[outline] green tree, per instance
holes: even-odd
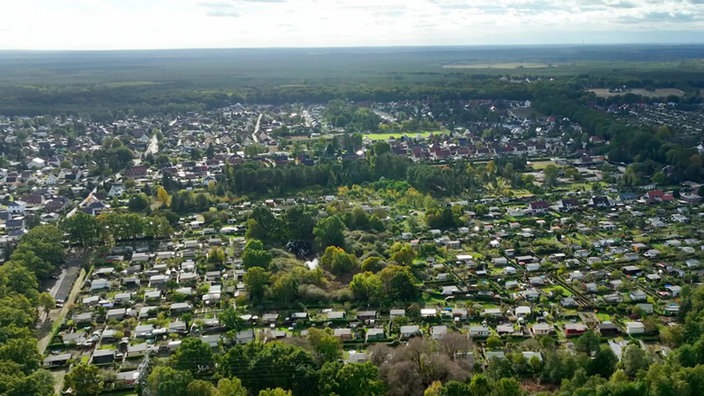
[[[472,377],[470,384],[471,395],[486,395],[490,393],[491,389],[491,385],[485,375],[481,374],[477,374]]]
[[[208,263],[216,265],[220,265],[224,264],[225,260],[225,252],[221,247],[215,246],[210,249],[208,253],[207,258]]]
[[[349,288],[356,300],[367,303],[371,305],[376,305],[383,299],[383,284],[380,277],[370,272],[362,272],[364,273],[355,274],[350,283]]]
[[[7,326],[30,327],[36,320],[36,312],[35,304],[24,295],[14,294],[0,298],[0,330]],[[1,268],[8,264],[7,263],[0,267]],[[36,289],[32,291],[36,294]]]
[[[375,273],[381,271],[384,267],[383,258],[376,256],[372,256],[367,258],[362,262],[361,269],[362,271]]]
[[[471,394],[471,389],[469,384],[463,383],[455,380],[451,380],[443,385],[440,391],[440,396],[462,396]]]
[[[344,249],[334,246],[328,246],[320,259],[320,266],[336,275],[344,275],[355,271],[358,267],[355,255],[346,253]]]
[[[23,396],[27,395],[40,396],[54,396],[54,377],[51,372],[43,369],[40,369],[23,378],[17,384],[13,384],[13,389],[6,394],[9,396]]]
[[[323,330],[310,327],[308,335],[308,340],[313,350],[313,356],[319,364],[323,364],[325,362],[336,361],[342,357],[342,343],[340,339],[334,336],[330,330]]]
[[[503,378],[508,378],[513,377],[516,373],[514,368],[510,360],[506,358],[499,358],[493,357],[488,363],[487,369],[485,371],[486,376],[490,379],[494,381],[498,381]]]
[[[358,207],[354,207],[352,211],[347,218],[348,218],[348,225],[350,229],[359,230],[365,230],[369,229],[369,218],[362,208]]]
[[[391,301],[406,301],[404,302],[416,301],[420,296],[420,290],[416,285],[414,276],[408,267],[403,267],[395,265],[389,265],[377,274],[381,279],[384,286],[384,295]]]
[[[248,220],[254,220],[259,229],[254,229],[250,232],[248,221],[248,229],[246,235],[247,239],[259,239],[267,244],[281,241],[284,233],[282,229],[282,223],[271,211],[267,206],[256,206],[253,210]]]
[[[515,378],[501,378],[493,385],[492,390],[490,394],[492,396],[520,396],[525,394],[525,392],[521,390],[520,385]]]
[[[136,181],[133,179],[135,178],[129,178],[124,182],[124,186],[127,191],[132,191],[136,186]]]
[[[218,390],[218,396],[248,396],[248,391],[242,384],[239,378],[235,377],[231,379],[223,378],[218,381],[217,392]]]
[[[407,265],[407,266],[412,264],[416,256],[415,252],[409,244],[401,244],[397,242],[393,244],[390,250],[392,251],[391,259],[401,265]]]
[[[252,342],[245,345],[237,345],[230,349],[222,358],[219,365],[220,374],[226,377],[230,377],[238,373],[245,387],[253,394],[267,388],[277,388],[290,389],[296,394],[309,394],[318,388],[318,376],[317,367],[310,354],[300,347],[279,342],[272,342],[265,344],[258,342]]]
[[[549,164],[543,169],[544,179],[544,186],[551,187],[555,186],[557,183],[557,179],[559,171],[559,168],[553,164]]]
[[[609,347],[601,347],[596,353],[593,359],[589,363],[587,369],[589,375],[598,375],[603,378],[608,379],[613,374],[616,369],[616,364],[618,363],[618,359]]]
[[[27,262],[11,260],[0,266],[0,294],[5,296],[12,293],[24,296],[34,304],[38,301],[39,294],[37,290],[39,286],[37,279],[31,267],[27,266]],[[19,258],[31,256],[33,260],[41,260],[31,252],[27,252],[26,254]]]
[[[299,283],[294,274],[290,273],[286,273],[278,276],[271,287],[273,298],[282,303],[287,304],[295,301],[298,296]]]
[[[254,218],[248,218],[246,222],[246,227],[245,238],[250,239],[255,239],[262,240],[267,237],[266,231],[262,225],[257,222]]]
[[[21,370],[27,375],[41,367],[42,357],[38,352],[36,340],[33,338],[19,338],[17,339],[10,339],[0,346],[0,358],[6,361],[12,361],[20,365]]]
[[[150,199],[146,195],[142,193],[138,193],[131,196],[128,202],[128,207],[130,211],[135,212],[142,212],[146,210],[150,205]]]
[[[391,148],[389,144],[386,142],[382,140],[377,140],[373,145],[373,152],[375,156],[380,156],[386,153],[390,152]]]
[[[321,395],[328,395],[353,396],[379,396],[384,395],[384,384],[379,378],[379,371],[377,367],[369,362],[344,364],[337,361],[327,361],[321,369],[321,377],[326,380],[321,383]]]
[[[96,245],[99,241],[99,226],[96,218],[81,211],[77,211],[73,216],[64,218],[60,224],[60,228],[65,232],[69,234],[69,240],[82,246],[86,247]]]
[[[621,365],[628,376],[634,377],[639,370],[645,370],[650,364],[650,360],[645,351],[635,344],[630,344],[624,349],[621,361]]]
[[[0,366],[0,394],[6,395],[16,391],[21,385],[23,374],[18,364],[10,361],[0,361],[1,365]]]
[[[497,336],[492,335],[487,338],[486,343],[486,344],[488,348],[493,350],[499,348],[503,345],[501,341]]]
[[[21,250],[16,250],[12,253],[11,262],[25,268],[36,278],[43,279],[47,279],[54,272],[55,268],[51,262],[43,260],[32,251],[25,247]],[[13,274],[17,275],[17,271]]]
[[[258,396],[291,396],[293,395],[291,391],[289,390],[285,390],[281,388],[268,388],[259,391]]]
[[[186,388],[186,392],[188,396],[219,396],[218,392],[214,385],[210,382],[202,380],[197,379],[192,381],[188,384]]]
[[[591,355],[599,350],[600,346],[600,341],[598,337],[593,331],[588,331],[581,335],[574,341],[575,349],[580,352],[586,353],[587,355]]]
[[[256,302],[260,302],[262,301],[269,282],[269,273],[260,267],[256,266],[248,269],[243,278],[246,289],[249,294],[251,299]]]
[[[243,329],[246,325],[246,323],[235,310],[234,308],[228,307],[218,313],[218,318],[220,323],[224,326],[226,330],[231,331],[238,331]]]
[[[286,239],[294,241],[309,241],[313,239],[313,230],[315,226],[315,222],[313,218],[303,205],[297,205],[289,208],[285,211],[282,217],[283,227],[285,231]]]
[[[63,233],[54,225],[41,225],[31,229],[21,238],[20,242],[10,258],[13,260],[24,261],[23,257],[28,260],[32,257],[32,254],[36,255],[43,263],[42,265],[37,264],[37,271],[28,266],[35,274],[40,279],[45,279],[49,277],[53,270],[63,263],[65,255],[63,244]]]
[[[64,379],[64,384],[67,388],[71,388],[76,396],[90,396],[97,395],[103,392],[103,377],[98,367],[87,363],[80,363],[73,367],[66,375]]]
[[[44,308],[44,312],[47,316],[50,310],[56,308],[56,301],[52,295],[47,292],[42,292],[44,293],[39,293],[39,297],[37,299],[37,303],[39,306]]]
[[[177,370],[188,371],[196,378],[201,378],[211,372],[214,367],[214,360],[211,347],[198,338],[184,338],[180,346],[171,358],[173,367]]]
[[[345,225],[339,217],[334,215],[326,217],[318,221],[315,226],[313,232],[315,236],[315,242],[319,249],[324,249],[330,246],[334,246],[343,248],[345,243],[344,235]]]
[[[186,370],[177,370],[171,367],[165,366],[157,366],[152,371],[149,376],[147,381],[151,394],[158,396],[189,396],[186,390],[188,385],[193,379],[191,372]]]
[[[676,361],[683,367],[692,367],[696,366],[699,362],[699,357],[696,351],[692,346],[688,344],[684,344],[677,349],[675,357]]]
[[[267,269],[272,259],[272,254],[268,250],[264,249],[264,245],[261,241],[254,239],[250,239],[246,244],[242,254],[242,261],[245,268],[260,267],[264,269]]]

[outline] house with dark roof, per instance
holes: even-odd
[[[548,202],[543,200],[538,200],[540,201],[535,201],[530,203],[529,206],[529,211],[534,214],[544,213],[548,211],[550,206]]]
[[[124,178],[125,177],[132,178],[139,178],[146,177],[146,175],[147,177],[148,167],[143,165],[141,166],[135,166],[125,170],[123,173]]]
[[[115,350],[97,350],[93,353],[92,360],[92,364],[96,365],[109,364],[113,362],[115,358]]]
[[[573,198],[568,198],[560,200],[557,205],[558,209],[559,210],[563,212],[568,212],[577,209],[581,206],[578,200],[577,199],[572,197]]]
[[[598,208],[609,208],[615,205],[613,203],[611,200],[608,196],[593,196],[590,200],[589,204],[593,207]]]

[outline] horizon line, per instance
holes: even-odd
[[[409,44],[387,45],[351,45],[329,46],[271,46],[249,47],[166,47],[144,48],[108,48],[102,49],[98,48],[82,49],[77,48],[39,49],[26,48],[22,49],[0,49],[0,53],[21,52],[25,53],[54,52],[136,52],[159,51],[177,51],[200,50],[208,51],[217,50],[288,50],[335,49],[364,49],[425,48],[429,49],[436,48],[463,48],[524,47],[587,47],[650,46],[704,46],[704,42],[682,42],[654,41],[652,42],[629,42],[595,43],[582,42],[566,43],[525,43],[519,44],[515,43],[495,44]]]

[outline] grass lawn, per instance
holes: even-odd
[[[552,291],[556,292],[559,290],[561,290],[562,295],[567,297],[572,296],[572,293],[568,290],[561,286],[557,285],[556,286],[552,286],[544,288],[542,288],[543,291],[548,292]]]
[[[515,69],[526,69],[545,68],[549,68],[557,66],[546,63],[535,63],[527,62],[523,63],[511,62],[497,63],[478,63],[456,64],[447,64],[443,65],[443,68],[450,69],[508,69],[506,70]]]
[[[592,191],[592,183],[582,182],[572,182],[566,185],[566,187],[571,191],[577,192],[578,191]]]
[[[538,161],[532,162],[531,160],[531,167],[535,170],[541,170],[545,169],[548,165],[554,165],[556,164],[552,161],[548,161],[550,160],[546,161]]]
[[[512,189],[510,190],[514,197],[524,197],[531,196],[534,194],[529,191],[525,189]]]
[[[421,137],[422,138],[426,138],[432,134],[441,134],[448,133],[448,130],[436,130],[434,131],[411,132],[407,131],[386,133],[367,133],[363,135],[364,138],[368,138],[371,140],[387,140],[392,137],[398,139],[405,135],[411,138]]]
[[[601,313],[596,313],[595,315],[598,320],[602,322],[611,320],[611,316],[609,314],[603,313],[599,312]]]

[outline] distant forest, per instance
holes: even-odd
[[[704,86],[704,63],[699,60],[704,46],[684,45],[680,46],[438,47],[315,49],[264,49],[74,52],[1,52],[0,60],[0,115],[77,114],[99,120],[111,120],[125,115],[165,114],[212,109],[236,103],[325,103],[333,99],[347,99],[357,101],[390,101],[406,99],[452,100],[457,99],[495,99],[542,100],[546,93],[558,90],[571,97],[589,87],[678,88],[686,92],[682,104],[700,101],[699,89]],[[517,66],[506,69],[508,62]]]

